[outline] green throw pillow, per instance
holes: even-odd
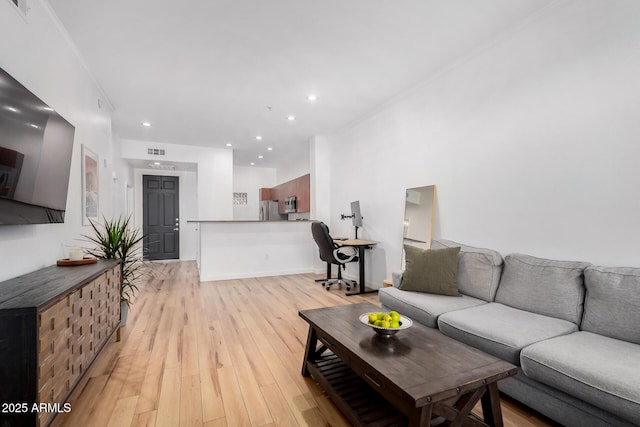
[[[443,249],[429,249],[425,250],[411,246],[404,245],[406,266],[399,289],[403,290],[445,295],[452,296],[462,296],[458,291],[457,284],[458,255],[460,247],[447,248]]]

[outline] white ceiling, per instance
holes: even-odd
[[[224,148],[226,143],[233,143],[235,165],[275,166],[278,153],[295,150],[313,136],[332,132],[372,111],[378,106],[519,24],[533,13],[557,0],[332,0],[312,1],[290,0],[195,0],[188,2],[159,0],[48,0],[55,11],[114,108],[113,123],[114,133],[122,138],[208,146]],[[318,95],[319,101],[310,104],[305,98],[310,92]],[[297,117],[293,123],[285,119],[290,113]],[[148,129],[141,125],[145,120],[153,124]],[[255,139],[257,134],[264,136],[262,142]]]

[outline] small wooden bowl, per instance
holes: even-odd
[[[60,266],[75,266],[96,263],[98,258],[85,256],[82,260],[77,260],[63,259],[57,260],[57,265]]]

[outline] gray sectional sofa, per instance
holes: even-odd
[[[611,268],[594,266],[587,263],[542,259],[515,253],[504,257],[496,251],[468,246],[445,240],[433,240],[432,249],[459,246],[457,285],[462,298],[399,290],[402,272],[393,273],[393,287],[381,289],[378,297],[384,308],[397,311],[429,327],[436,328],[447,335],[519,366],[519,375],[498,384],[501,391],[565,426],[640,426],[640,268]]]

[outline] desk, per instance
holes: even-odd
[[[367,293],[374,293],[378,291],[377,289],[367,289],[365,285],[365,250],[370,249],[378,242],[359,239],[349,239],[345,240],[333,240],[338,246],[347,247],[353,247],[357,249],[359,261],[359,291],[347,292],[346,296],[357,295],[361,295]]]

